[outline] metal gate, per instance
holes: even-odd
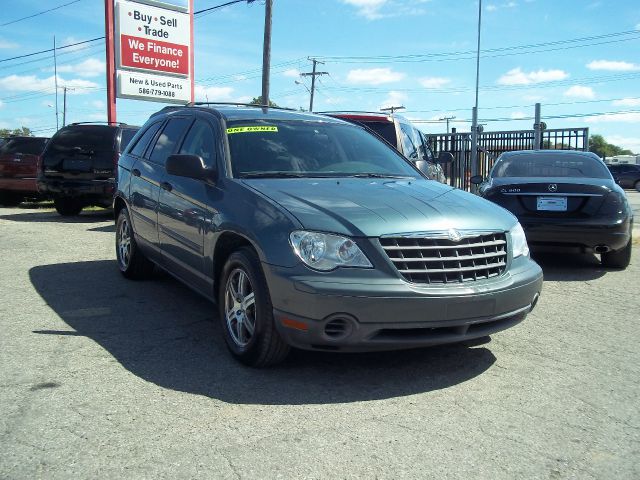
[[[449,184],[460,189],[470,190],[471,162],[471,133],[467,132],[460,133],[455,132],[440,134],[425,134],[430,146],[436,156],[443,151],[452,153],[455,161],[448,165],[443,165]],[[478,174],[486,177],[498,156],[502,153],[508,151],[534,149],[535,130],[484,132],[478,135]],[[589,128],[570,128],[568,129],[550,129],[542,131],[540,149],[555,149],[588,151]]]

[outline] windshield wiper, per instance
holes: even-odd
[[[363,178],[412,178],[411,176],[403,175],[392,174],[376,173],[372,172],[368,173],[344,174],[348,177]]]
[[[240,178],[303,178],[308,176],[300,173],[290,172],[250,172],[252,173],[247,173],[240,175]]]

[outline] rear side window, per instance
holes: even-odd
[[[119,152],[121,152],[125,150],[137,131],[138,130],[132,129],[123,129],[121,135],[120,145]]]
[[[170,119],[157,140],[149,158],[151,162],[161,165],[165,165],[164,164],[169,155],[175,152],[176,146],[183,136],[186,130],[192,122],[192,118],[184,117],[179,117]]]
[[[149,126],[142,134],[138,139],[133,147],[129,153],[136,156],[142,156],[146,148],[153,138],[159,129],[162,123],[163,122],[159,121]]]
[[[14,154],[19,153],[23,154],[38,155],[42,153],[47,140],[46,138],[10,138],[5,143],[0,146],[0,154]]]
[[[411,126],[405,124],[401,124],[401,140],[403,148],[403,154],[408,158],[415,161],[415,160],[419,159],[419,147],[420,143],[415,131]]]
[[[215,152],[214,133],[211,127],[205,122],[197,119],[190,129],[184,141],[180,151],[181,154],[199,155],[203,160],[206,166],[210,167],[215,164]]]

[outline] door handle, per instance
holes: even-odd
[[[167,190],[165,191],[171,192],[173,187],[172,186],[170,183],[166,182],[162,182],[160,185],[162,189]]]
[[[139,169],[134,168],[131,172],[133,176],[140,177],[141,173]]]

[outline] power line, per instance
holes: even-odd
[[[238,3],[245,2],[248,4],[252,3],[256,0],[233,0],[228,2],[218,5],[204,9],[194,12],[194,16],[208,12],[228,6]],[[206,15],[200,15],[202,16],[200,17],[204,16]]]
[[[20,18],[1,24],[0,23],[0,27],[3,27],[9,25],[38,16],[42,15],[47,13],[73,4],[78,3],[84,0],[73,0],[73,1],[51,8],[31,15]]]
[[[53,48],[21,55],[3,59],[0,60],[0,63],[22,58],[24,58],[40,54],[52,52],[55,50]],[[69,48],[76,46],[85,44],[104,39],[106,37],[102,36],[91,39],[62,46],[56,47],[55,51],[59,50]]]

